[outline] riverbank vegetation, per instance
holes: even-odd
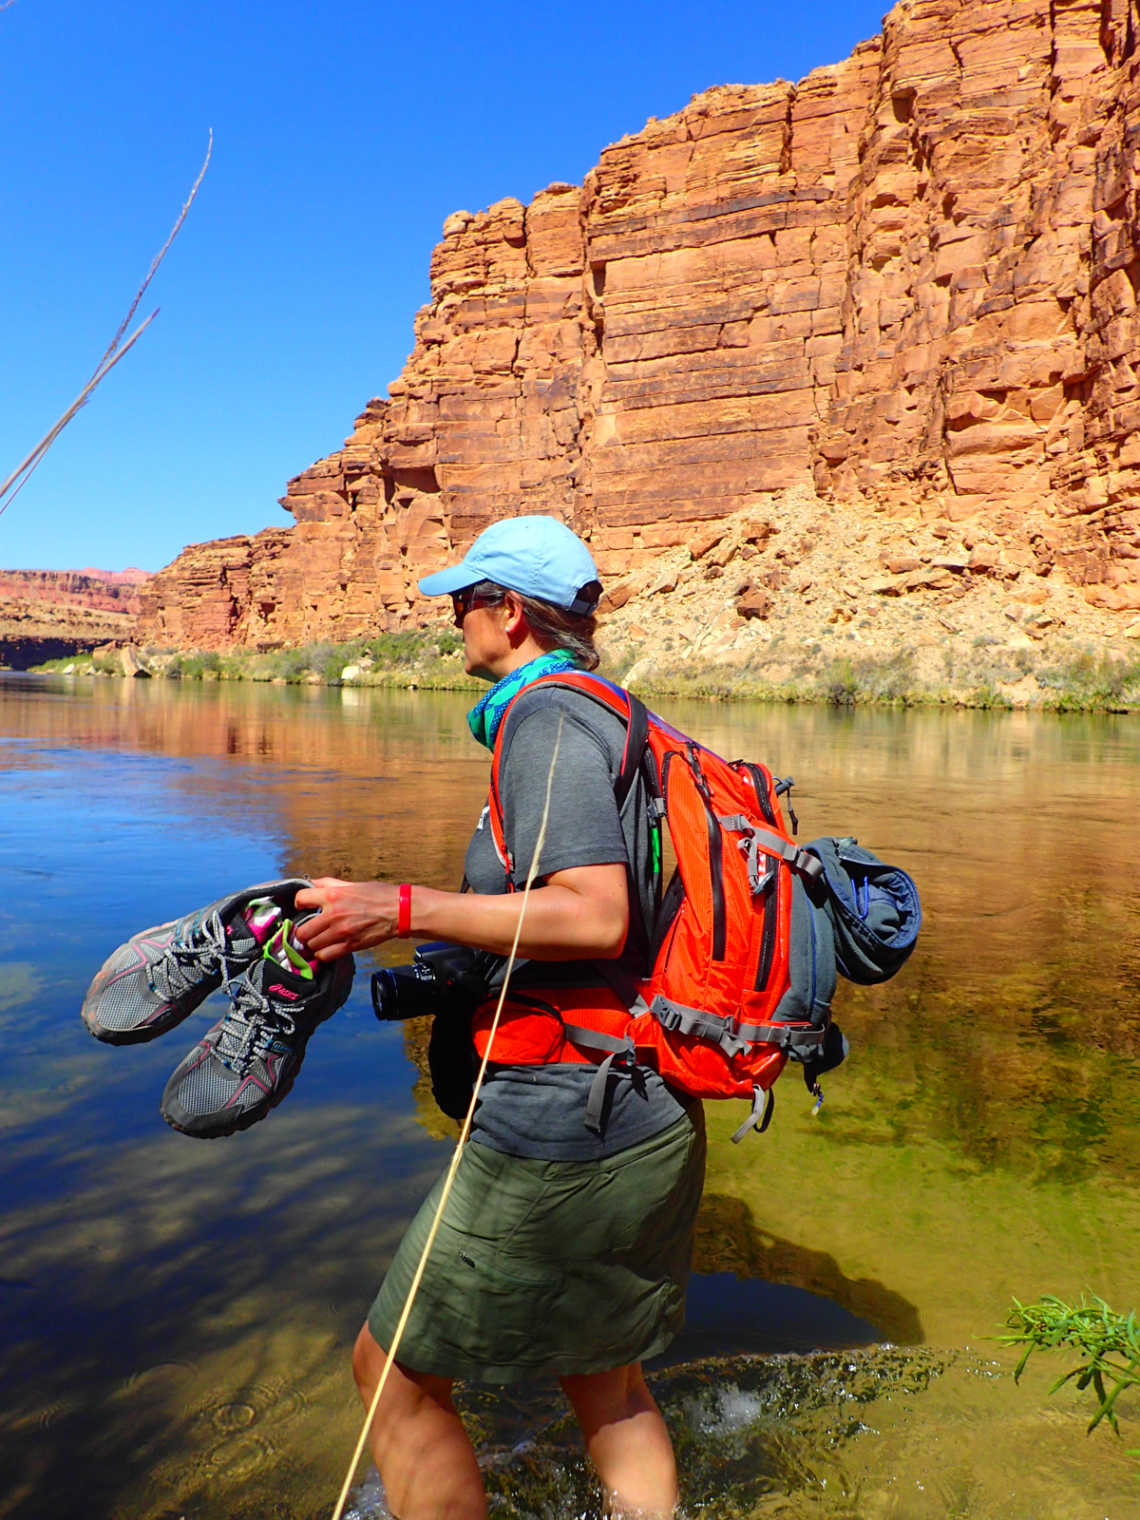
[[[638,648],[626,649],[605,673],[626,681],[644,697],[687,697],[725,700],[907,707],[952,706],[986,710],[1024,708],[1058,712],[1140,712],[1140,655],[1122,654],[1076,643],[1044,649],[1013,649],[982,642],[964,648],[949,636],[940,644],[898,649],[888,653],[844,650],[820,640],[797,648],[775,636],[764,650],[740,666],[692,659],[670,664],[642,657]]]
[[[984,639],[965,645],[948,635],[944,641],[885,653],[859,650],[825,638],[796,645],[776,634],[745,662],[732,664],[701,657],[700,653],[648,656],[637,643],[605,646],[601,674],[627,683],[644,697],[907,707],[953,706],[980,709],[1034,708],[1057,712],[1140,712],[1140,655],[1074,641],[1027,649]],[[405,630],[342,643],[327,641],[274,650],[188,651],[113,649],[44,663],[37,670],[81,676],[139,675],[165,679],[250,681],[276,684],[482,690],[484,684],[464,673],[461,637],[455,629]]]
[[[341,643],[319,641],[292,648],[261,650],[241,648],[228,651],[99,650],[92,655],[53,660],[35,668],[41,672],[96,676],[138,675],[171,680],[240,681],[290,685],[359,686],[470,690],[483,689],[483,683],[465,674],[461,655],[462,639],[454,629],[404,631]]]

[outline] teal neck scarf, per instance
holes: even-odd
[[[526,686],[541,676],[577,668],[578,661],[566,649],[547,652],[517,668],[491,687],[467,715],[468,724],[475,739],[489,749],[493,749],[497,733],[506,709],[517,694]]]

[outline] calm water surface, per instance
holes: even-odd
[[[654,1377],[677,1440],[688,1512],[709,1516],[1134,1520],[1140,1515],[1140,1399],[1120,1406],[1125,1441],[1083,1431],[1088,1412],[1077,1395],[1044,1396],[1060,1360],[1013,1387],[1009,1359],[989,1340],[1013,1296],[1097,1291],[1119,1308],[1140,1307],[1140,727],[1135,720],[851,712],[670,703],[665,715],[723,753],[762,759],[795,776],[802,837],[852,831],[918,877],[927,913],[925,938],[904,974],[883,989],[841,991],[838,1014],[854,1051],[816,1120],[794,1072],[779,1084],[777,1120],[765,1138],[731,1147],[737,1104],[709,1105],[710,1160],[688,1329]],[[422,1073],[424,1030],[377,1025],[369,1009],[365,960],[348,1006],[314,1038],[295,1092],[267,1121],[231,1139],[203,1144],[169,1131],[156,1112],[165,1079],[220,1004],[151,1045],[116,1050],[93,1042],[76,1015],[89,979],[110,950],[131,934],[256,880],[303,872],[454,884],[486,784],[486,755],[469,740],[462,696],[3,676],[0,690],[0,1025],[5,1051],[0,1073],[0,1516],[213,1520],[327,1516],[358,1425],[348,1349],[404,1227],[448,1155],[451,1126],[433,1107]],[[554,1389],[542,1385],[496,1393],[469,1388],[462,1399],[501,1515],[560,1517],[596,1510],[597,1501]]]

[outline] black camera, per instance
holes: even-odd
[[[376,1017],[382,1021],[402,1020],[449,1011],[471,1014],[489,996],[490,982],[503,957],[444,942],[433,942],[418,947],[411,964],[383,968],[373,974],[371,981],[372,1002]]]

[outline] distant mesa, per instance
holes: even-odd
[[[89,651],[103,644],[133,640],[140,608],[139,589],[151,578],[149,573],[133,567],[117,573],[89,568],[76,571],[0,570],[0,664],[22,670],[46,660]]]
[[[924,523],[970,524],[1017,568],[1078,590],[1088,611],[1135,616],[1140,606],[1140,210],[1140,91],[1131,0],[908,1],[889,12],[881,34],[796,84],[718,87],[607,148],[582,185],[552,184],[525,207],[514,199],[448,217],[431,261],[431,300],[415,317],[416,347],[386,397],[369,400],[344,446],[294,477],[281,501],[296,526],[192,546],[139,590],[142,642],[212,648],[369,636],[438,615],[416,594],[415,579],[453,556],[493,519],[517,513],[553,513],[588,538],[604,577],[654,581],[653,565],[721,521],[765,508],[790,488],[809,489],[840,509],[825,525],[836,553],[873,512]],[[934,566],[899,593],[934,596],[974,578],[976,566]],[[808,588],[775,574],[762,587],[775,611]]]
[[[139,585],[150,579],[154,572],[143,570],[136,567],[129,567],[121,571],[107,571],[89,567],[74,573],[93,580],[98,580],[114,585]]]
[[[135,614],[140,610],[137,589],[152,578],[149,572],[131,568],[118,572],[88,568],[74,571],[28,570],[0,570],[0,600],[23,599],[47,605],[95,608],[110,612]]]

